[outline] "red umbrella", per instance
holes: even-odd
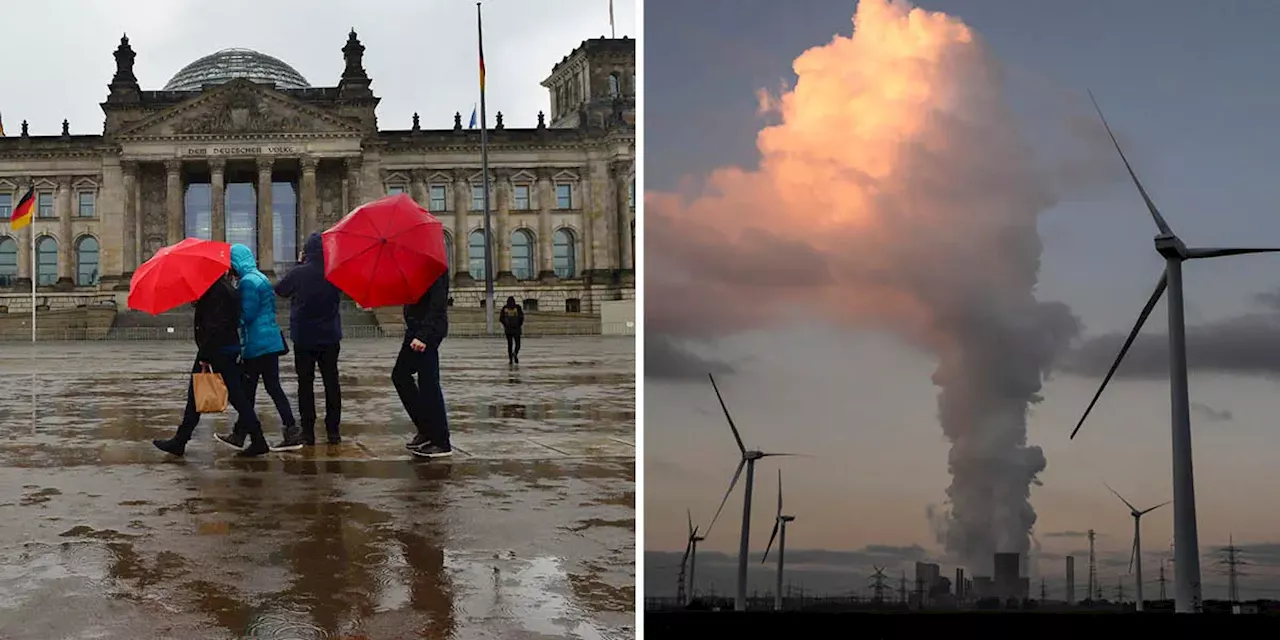
[[[217,242],[194,238],[188,238],[178,243],[162,248],[151,258],[139,267],[131,279],[128,301],[129,308],[157,315],[186,303],[194,302],[207,291],[213,283],[230,269],[230,244],[223,242]]]
[[[364,308],[409,304],[417,301],[447,269],[443,224],[406,194],[396,194],[365,204],[355,209],[322,235],[327,279]]]

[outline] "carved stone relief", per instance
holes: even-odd
[[[342,209],[342,195],[341,182],[344,170],[341,165],[332,165],[327,163],[321,165],[317,172],[317,190],[319,211],[318,220],[321,229],[327,228],[337,222],[345,213]]]
[[[211,104],[173,124],[173,132],[180,134],[294,132],[310,131],[318,128],[333,129],[332,125],[321,124],[318,119],[295,112],[291,113],[280,107],[275,107],[253,88],[240,86],[232,89]]]
[[[143,164],[140,169],[140,202],[142,218],[143,238],[154,236],[164,238],[167,232],[166,191],[166,177],[163,166],[158,164]]]

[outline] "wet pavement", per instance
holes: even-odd
[[[456,456],[446,461],[412,459],[402,446],[413,430],[388,379],[399,342],[393,339],[344,341],[340,364],[344,403],[343,443],[244,461],[212,440],[212,431],[228,431],[235,412],[205,416],[183,459],[171,458],[150,446],[150,439],[170,436],[181,414],[193,348],[185,342],[83,342],[0,345],[0,578],[0,639],[125,638],[633,638],[635,590],[634,449],[634,340],[597,337],[526,339],[519,368],[507,367],[504,342],[472,339],[447,340],[441,358]],[[278,437],[280,421],[263,389],[256,404],[270,439]],[[297,406],[291,356],[281,360],[285,390]],[[323,421],[322,383],[316,381],[319,410]]]

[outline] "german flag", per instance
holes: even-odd
[[[28,188],[28,190],[22,197],[12,211],[10,222],[10,230],[17,231],[29,225],[33,217],[35,200],[34,186]]]

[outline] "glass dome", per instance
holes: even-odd
[[[255,82],[274,84],[278,89],[302,89],[311,87],[304,77],[289,65],[274,57],[250,49],[233,48],[222,50],[195,60],[175,74],[163,88],[167,91],[185,91],[200,90],[205,84],[221,84],[236,78],[245,78]]]

